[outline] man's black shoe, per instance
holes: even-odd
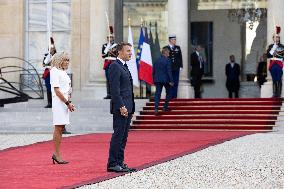
[[[134,168],[129,168],[127,164],[124,164],[120,166],[125,169],[127,169],[129,170],[129,172],[136,172],[138,170]]]
[[[103,98],[105,99],[111,99],[111,96],[107,96],[105,97]]]
[[[109,172],[114,172],[119,173],[126,172],[130,172],[130,170],[126,168],[127,169],[120,167],[122,166],[117,165],[113,167],[108,167],[107,170]]]
[[[160,115],[159,114],[157,109],[156,108],[154,112],[155,116],[156,116]]]

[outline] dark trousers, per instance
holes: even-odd
[[[172,74],[173,78],[174,86],[170,88],[170,92],[171,98],[177,98],[178,88],[179,80],[180,70],[178,69],[176,70],[172,70]]]
[[[270,70],[270,71],[272,77],[273,83],[273,97],[279,97],[281,96],[282,88],[282,79],[283,71],[281,67],[277,64],[273,64]]]
[[[109,70],[109,66],[105,68],[105,72],[106,82],[107,93],[107,97],[108,97],[112,96],[110,94],[110,89],[109,78],[108,74]]]
[[[233,98],[233,92],[235,94],[235,96],[234,94],[235,98],[239,98],[238,91],[239,90],[234,90],[236,91],[228,91],[229,93],[229,98]]]
[[[194,76],[196,77],[192,77],[192,84],[194,88],[195,99],[196,98],[201,98],[201,94],[200,90],[201,84],[201,76]]]
[[[132,116],[132,114],[128,115],[128,117],[121,116],[120,113],[117,113],[113,114],[113,127],[114,133],[113,131],[112,137],[110,143],[109,155],[107,167],[112,167],[118,165],[122,165],[124,161],[124,152],[126,145],[128,134],[129,129]]]
[[[273,97],[281,97],[282,91],[282,81],[273,81]]]
[[[151,98],[151,85],[147,83],[146,84],[146,98]]]
[[[169,101],[171,99],[170,88],[171,88],[169,84],[170,83],[163,83],[157,82],[156,84],[155,82],[156,89],[155,96],[154,101],[155,99],[155,110],[158,110],[159,102],[160,100],[163,87],[165,87],[166,93],[166,97],[163,109],[165,111],[167,110]]]
[[[47,89],[47,99],[48,105],[52,105],[52,95],[51,91],[48,91]]]

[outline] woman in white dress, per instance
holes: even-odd
[[[61,155],[60,148],[61,141],[62,137],[62,133],[66,125],[70,123],[69,120],[69,112],[75,111],[75,106],[71,103],[70,99],[71,89],[71,81],[66,71],[68,68],[69,62],[69,58],[67,54],[63,52],[64,53],[59,53],[54,55],[52,59],[52,67],[50,73],[50,79],[52,94],[52,102],[53,122],[54,128],[53,139],[55,147],[55,151],[53,155],[52,154],[52,159],[53,163],[63,164],[67,164],[68,162],[63,160]]]

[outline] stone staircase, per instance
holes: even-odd
[[[8,104],[3,107],[0,107],[0,133],[49,133],[53,132],[52,119],[52,110],[44,108],[46,104],[46,99],[42,100],[29,100],[28,102],[24,102],[13,104]],[[105,132],[112,132],[112,116],[109,112],[109,100],[95,99],[94,94],[93,97],[90,93],[82,92],[75,92],[72,99],[73,102],[76,106],[77,110],[71,113],[70,122],[71,122],[69,126],[67,126],[67,130],[73,133],[82,133]],[[146,102],[146,100],[135,100],[137,112],[142,109]]]
[[[283,108],[282,107],[282,99],[270,98],[246,98],[234,99],[216,98],[214,99],[180,99],[172,100],[169,105],[169,111],[165,112],[162,112],[162,106],[164,102],[162,101],[159,108],[160,111],[158,116],[154,116],[154,104],[153,100],[146,103],[146,105],[133,122],[131,129],[134,130],[232,130],[230,131],[238,130],[273,131],[280,124],[282,120],[278,114],[282,115]]]

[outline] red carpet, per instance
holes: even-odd
[[[272,130],[274,126],[280,111],[283,99],[273,98],[245,98],[233,99],[221,98],[213,99],[175,99],[169,102],[169,111],[165,112],[162,112],[162,108],[165,100],[161,101],[159,108],[159,116],[154,116],[154,104],[153,100],[146,103],[146,105],[133,122],[132,129],[135,130],[238,130]]]
[[[109,141],[112,134],[91,134],[65,138],[62,143],[63,155],[70,163],[66,165],[53,165],[51,159],[53,145],[50,141],[21,147],[12,148],[0,151],[0,188],[29,188],[33,188],[37,189],[42,188],[72,188],[88,184],[97,182],[118,176],[119,174],[106,172],[106,166],[108,154]],[[129,138],[126,150],[126,161],[130,167],[134,167],[141,169],[160,163],[188,154],[198,151],[207,147],[213,145],[238,137],[254,133],[252,132],[225,132],[171,131],[133,131],[129,133]]]

